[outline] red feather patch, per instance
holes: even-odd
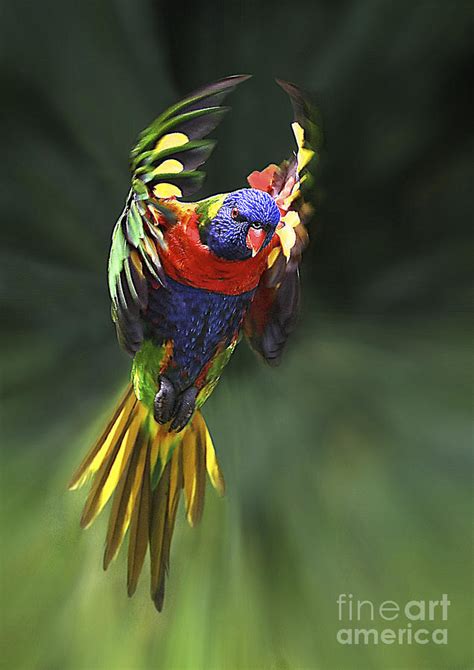
[[[183,214],[179,223],[169,228],[164,235],[167,245],[167,250],[160,249],[160,256],[166,275],[177,282],[197,288],[204,289],[229,295],[238,295],[257,288],[262,274],[266,269],[268,256],[272,249],[279,244],[278,236],[274,235],[269,245],[252,258],[240,261],[233,261],[220,258],[211,252],[200,240],[198,226],[198,215],[190,210]]]

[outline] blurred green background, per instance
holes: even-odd
[[[278,670],[472,668],[472,586],[471,515],[473,472],[469,446],[472,391],[472,331],[468,319],[472,168],[472,2],[426,2],[295,0],[290,3],[205,1],[192,4],[118,0],[93,1],[4,2],[1,12],[1,117],[2,341],[1,596],[2,667],[14,669]],[[146,573],[133,600],[125,595],[123,554],[105,576],[100,565],[106,518],[84,533],[77,526],[85,493],[66,493],[69,476],[97,433],[127,378],[129,361],[116,344],[106,286],[106,262],[111,230],[128,190],[128,151],[138,132],[165,107],[197,85],[239,71],[256,75],[232,96],[233,112],[215,134],[221,140],[209,166],[205,194],[240,187],[249,172],[285,157],[291,144],[289,102],[271,79],[278,75],[316,92],[325,121],[326,147],[320,166],[311,244],[303,266],[304,302],[300,326],[279,370],[265,369],[242,344],[205,412],[226,474],[228,494],[220,501],[210,489],[200,529],[188,529],[181,513],[175,536],[165,612],[159,617],[149,600]],[[373,601],[450,598],[448,645],[339,646],[336,598],[342,592]]]

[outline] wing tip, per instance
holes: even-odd
[[[253,77],[253,75],[251,74],[238,74],[234,75],[230,75],[227,77],[222,78],[224,79],[219,80],[219,82],[223,82],[227,81],[231,82],[236,85],[237,85],[244,82]]]
[[[239,85],[254,76],[250,74],[238,74],[234,75],[230,75],[201,86],[196,89],[183,99],[184,102],[195,97],[203,98],[218,94],[225,96],[230,93]]]
[[[275,82],[284,90],[289,93],[291,91],[299,91],[300,89],[297,85],[290,81],[279,78],[275,78]]]
[[[275,78],[275,81],[280,88],[286,92],[293,104],[295,112],[295,115],[298,115],[298,108],[302,108],[306,114],[310,105],[310,96],[305,90],[292,82],[283,79]]]
[[[291,82],[276,77],[275,81],[289,97],[293,108],[294,121],[300,124],[305,132],[305,145],[315,151],[319,151],[324,141],[324,133],[320,109],[321,97],[318,92],[310,92]]]

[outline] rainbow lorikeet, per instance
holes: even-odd
[[[249,175],[249,187],[189,203],[186,199],[199,188],[205,175],[197,169],[211,155],[215,142],[205,138],[216,126],[228,108],[221,106],[222,99],[248,76],[232,76],[198,90],[163,113],[141,135],[131,155],[132,186],[113,234],[109,263],[109,282],[113,318],[120,344],[133,357],[131,381],[105,429],[72,478],[69,488],[76,489],[93,479],[80,524],[88,528],[113,494],[104,558],[104,570],[115,557],[128,529],[128,595],[134,594],[149,545],[151,562],[151,595],[157,609],[162,610],[172,535],[181,489],[184,493],[187,519],[192,526],[198,522],[203,510],[206,470],[213,486],[222,495],[225,483],[200,409],[212,392],[242,333],[253,347],[270,365],[278,362],[287,338],[294,326],[299,302],[299,262],[308,237],[304,223],[311,207],[303,201],[301,186],[310,173],[302,174],[317,149],[319,132],[309,103],[298,88],[286,82],[278,82],[292,100],[295,116],[293,127],[298,149],[289,160]]]

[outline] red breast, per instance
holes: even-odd
[[[177,282],[197,288],[204,289],[230,295],[237,295],[255,289],[259,283],[261,275],[267,267],[268,254],[279,244],[278,236],[274,235],[267,247],[248,259],[240,261],[236,260],[232,261],[220,258],[211,252],[200,240],[198,226],[198,215],[191,210],[182,217],[180,222],[169,228],[165,235],[167,250],[160,249],[160,256],[166,275]],[[263,240],[253,240],[255,248],[261,241],[259,248],[263,245]]]

